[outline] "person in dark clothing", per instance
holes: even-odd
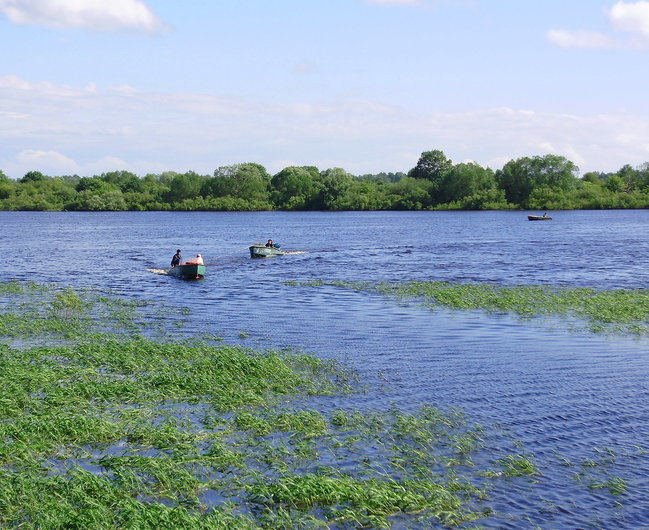
[[[272,239],[268,239],[268,240],[265,246],[268,247],[275,247],[274,243]]]
[[[180,264],[182,258],[180,249],[178,249],[176,253],[172,258],[171,262],[171,266],[172,268],[175,267]]]

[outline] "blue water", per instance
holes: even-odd
[[[110,289],[128,297],[160,300],[181,307],[190,307],[198,323],[195,331],[206,331],[253,346],[298,348],[326,358],[342,359],[359,370],[368,391],[339,399],[335,404],[387,410],[391,403],[412,411],[424,403],[462,409],[472,421],[499,428],[520,445],[520,452],[532,455],[541,474],[536,478],[501,480],[486,502],[495,514],[479,522],[486,528],[638,528],[649,524],[649,338],[595,335],[563,320],[521,320],[510,316],[428,309],[415,302],[398,302],[374,293],[323,287],[288,286],[283,282],[312,280],[379,281],[431,280],[623,288],[649,287],[649,211],[581,211],[553,213],[552,222],[527,222],[527,212],[230,213],[193,212],[56,213],[0,212],[1,239],[5,256],[4,277]],[[200,252],[208,265],[205,280],[190,283],[150,271],[166,268],[177,247],[188,257]],[[265,260],[250,260],[247,245],[272,238],[285,250],[304,252]],[[614,496],[605,488],[590,489],[587,485],[614,477],[625,479],[627,492]]]

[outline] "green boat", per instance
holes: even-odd
[[[168,275],[176,276],[182,279],[200,279],[204,278],[205,272],[205,265],[201,264],[193,263],[186,263],[173,267],[169,271]]]
[[[258,244],[254,244],[249,247],[250,253],[251,258],[261,258],[277,256],[286,254],[285,252],[274,246],[270,247],[260,243]]]

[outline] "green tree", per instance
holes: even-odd
[[[383,192],[383,187],[377,183],[372,181],[354,179],[336,199],[330,204],[330,209],[335,210],[365,210],[363,211],[387,209],[390,203],[389,199]]]
[[[1,169],[0,171],[0,200],[4,200],[9,199],[14,196],[15,190],[15,185]]]
[[[341,168],[330,168],[320,172],[317,180],[318,184],[318,192],[313,202],[313,208],[321,210],[343,210],[350,208],[345,200],[344,196],[355,181],[354,177]]]
[[[439,203],[447,203],[455,201],[460,201],[463,199],[497,187],[494,172],[490,169],[486,169],[479,165],[474,163],[458,163],[446,172],[441,181],[437,193],[437,199]]]
[[[390,208],[397,210],[419,210],[429,208],[432,204],[431,192],[435,184],[426,179],[417,179],[410,177],[405,177],[389,186],[389,192],[391,199]]]
[[[99,178],[104,181],[116,185],[123,192],[133,191],[140,192],[144,191],[144,186],[142,181],[138,176],[131,172],[122,170],[103,173]]]
[[[101,193],[94,193],[90,190],[86,190],[79,193],[76,201],[70,205],[71,209],[82,211],[123,211],[128,209],[122,193],[119,189],[114,190]]]
[[[167,198],[170,202],[175,203],[183,201],[187,199],[192,199],[198,197],[201,193],[202,188],[206,180],[206,178],[192,171],[181,174],[176,174],[171,180],[169,184],[169,189],[167,193]]]
[[[98,177],[84,177],[80,179],[75,188],[77,192],[82,192],[86,191],[97,194],[111,191],[115,191],[120,188],[116,185],[105,181]]]
[[[641,187],[641,176],[639,171],[635,169],[630,165],[626,164],[617,172],[617,176],[620,178],[622,185],[621,191],[628,193]]]
[[[599,172],[592,171],[584,174],[581,180],[584,182],[588,182],[592,184],[603,185],[607,175],[603,173]]]
[[[553,190],[560,190],[568,193],[576,188],[578,167],[564,157],[556,155],[544,155],[546,156],[525,157],[510,161],[500,170],[496,174],[496,179],[500,187],[504,190],[508,202],[518,205],[523,208],[528,207],[528,199],[535,188],[544,186]]]
[[[272,177],[271,183],[272,189],[272,198],[273,202],[278,208],[290,210],[298,210],[309,209],[312,205],[318,190],[317,180],[319,176],[317,168],[288,166]]]
[[[47,177],[40,172],[38,171],[28,171],[20,180],[21,183],[34,182],[46,180]]]
[[[646,162],[638,167],[638,180],[639,188],[644,190],[649,191],[649,162]]]
[[[269,196],[270,176],[266,170],[262,165],[254,163],[244,163],[228,166],[224,166],[220,167],[214,171],[214,178],[209,180],[203,187],[203,194],[206,196],[221,197],[229,196],[269,206]]]
[[[375,182],[393,183],[397,182],[403,178],[407,176],[404,172],[399,172],[393,173],[394,172],[385,173],[387,172],[382,172],[377,174],[365,174],[358,177],[359,180],[367,180]]]
[[[606,180],[605,185],[606,189],[612,192],[617,193],[624,191],[624,181],[620,176],[616,175],[612,175]]]
[[[430,150],[422,153],[415,167],[409,171],[408,176],[413,178],[429,180],[437,185],[452,167],[452,161],[440,150]]]

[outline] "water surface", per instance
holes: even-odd
[[[637,289],[649,286],[649,211],[581,211],[552,213],[552,222],[528,223],[525,212],[453,212],[275,213],[151,212],[89,213],[0,212],[5,277],[113,290],[127,297],[161,300],[169,304],[191,308],[196,331],[207,331],[257,347],[292,347],[348,362],[360,370],[368,391],[353,396],[336,398],[331,405],[385,409],[394,404],[412,411],[424,403],[463,409],[472,421],[501,429],[503,446],[515,440],[523,454],[532,454],[541,474],[538,478],[501,481],[487,503],[496,512],[480,524],[501,528],[636,528],[649,525],[649,340],[645,338],[597,335],[574,329],[563,320],[521,320],[513,316],[426,309],[415,302],[399,302],[374,293],[335,288],[290,286],[283,282],[312,280],[377,281],[433,280]],[[205,281],[187,282],[148,271],[166,268],[176,247],[188,258],[200,251],[208,265]],[[265,260],[250,260],[247,245],[272,238],[284,248],[306,253]],[[609,477],[622,477],[629,487],[623,495],[613,495],[605,488],[589,489],[589,483]]]

